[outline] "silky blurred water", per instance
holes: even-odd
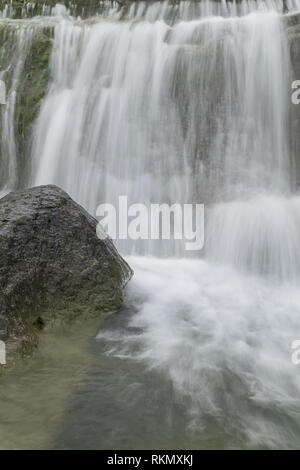
[[[118,196],[126,195],[129,203],[158,204],[191,203],[220,204],[237,201],[235,212],[241,214],[247,202],[265,193],[277,203],[276,195],[289,196],[295,189],[294,160],[289,154],[287,138],[290,78],[291,67],[286,34],[278,4],[249,3],[243,12],[224,10],[226,3],[208,2],[209,9],[190,12],[191,3],[180,4],[182,17],[167,14],[168,2],[150,4],[157,16],[151,17],[146,6],[143,15],[136,5],[125,21],[113,20],[111,16],[103,17],[94,24],[66,21],[56,24],[51,62],[52,78],[48,94],[43,102],[33,135],[32,185],[54,183],[66,189],[73,198],[95,215],[98,204],[106,202],[118,208]],[[115,240],[122,253],[163,256],[187,256],[183,243],[175,241],[127,240]],[[284,259],[272,259],[273,252],[277,253],[282,240],[266,238],[266,256],[278,275],[286,271]],[[254,237],[260,209],[259,197],[251,216],[254,225],[249,225],[249,237]],[[235,249],[243,252],[246,259],[251,255],[251,247],[241,241],[242,237],[232,234],[239,243]],[[210,247],[213,257],[219,256],[217,244],[211,236]],[[227,233],[218,232],[217,226],[211,228],[215,238],[228,237]],[[227,257],[235,265],[235,253],[227,252]],[[220,209],[227,220],[227,205],[221,205]],[[300,233],[296,225],[291,237],[299,238]],[[236,230],[243,229],[237,213]],[[253,268],[260,270],[260,264],[252,263]],[[260,244],[257,256],[265,248]],[[266,230],[275,231],[271,224]],[[214,11],[223,5],[223,11]]]
[[[297,2],[266,1],[216,2],[207,1],[198,3],[136,2],[125,12],[114,6],[105,10],[102,16],[84,21],[73,19],[63,7],[57,7],[52,18],[38,18],[38,22],[55,21],[54,43],[51,58],[51,81],[33,129],[31,171],[31,184],[57,183],[93,214],[100,202],[116,203],[118,195],[127,195],[129,203],[206,203],[205,246],[203,252],[187,259],[183,244],[122,241],[116,244],[135,271],[134,277],[127,287],[124,308],[100,324],[76,325],[63,331],[44,333],[34,358],[25,361],[0,379],[0,448],[7,448],[267,448],[298,448],[300,427],[299,368],[292,363],[292,343],[300,335],[300,202],[297,189],[294,156],[289,153],[288,119],[291,66],[283,15],[300,10]],[[3,137],[11,151],[3,164],[9,189],[14,187],[17,162],[12,136],[4,128]],[[15,81],[20,80],[23,56],[17,47],[15,61],[21,67]],[[13,87],[9,95],[14,115]]]

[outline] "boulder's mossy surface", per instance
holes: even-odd
[[[46,326],[68,322],[76,318],[82,321],[93,316],[100,316],[119,309],[122,305],[122,289],[132,275],[132,271],[125,261],[120,257],[110,239],[100,240],[96,234],[97,221],[63,191],[55,186],[45,186],[11,193],[0,200],[0,331],[7,346],[8,360],[13,360],[18,356],[29,355],[38,342],[38,332]]]

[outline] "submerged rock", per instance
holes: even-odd
[[[119,255],[110,239],[102,240],[98,239],[96,233],[97,221],[75,202],[62,190],[55,186],[42,186],[27,190],[10,193],[0,200],[0,326],[1,338],[6,340],[8,361],[14,358],[16,354],[23,355],[31,352],[38,340],[38,330],[47,325],[59,322],[67,322],[77,317],[84,318],[114,311],[122,306],[122,289],[132,275],[132,270]]]

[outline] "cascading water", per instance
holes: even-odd
[[[51,81],[34,128],[31,169],[31,184],[56,183],[94,214],[98,203],[107,202],[117,205],[118,195],[128,195],[128,203],[206,203],[205,247],[202,259],[186,259],[183,242],[119,242],[119,248],[126,254],[139,253],[139,257],[128,256],[136,273],[127,290],[127,309],[131,311],[120,326],[117,320],[100,331],[98,338],[107,357],[126,362],[134,361],[161,375],[172,386],[175,403],[188,414],[184,419],[186,446],[193,435],[202,448],[217,442],[220,447],[292,447],[298,445],[299,423],[299,374],[291,359],[291,344],[300,332],[300,296],[298,286],[300,271],[300,199],[297,194],[296,157],[289,147],[291,66],[284,14],[300,12],[298,2],[261,1],[221,2],[203,1],[172,5],[167,2],[135,2],[126,8],[103,9],[102,16],[84,21],[67,18],[66,11],[58,8],[60,15],[54,26],[54,41],[51,59]],[[143,408],[141,377],[133,384],[126,373],[122,385],[128,401]],[[109,436],[109,445],[135,447],[115,430]],[[171,411],[164,424],[167,434],[176,418]],[[133,411],[127,403],[122,413],[132,420]]]
[[[207,256],[260,270],[267,270],[279,276],[294,272],[289,258],[298,259],[297,243],[289,244],[289,239],[298,239],[300,234],[297,222],[288,238],[287,258],[282,243],[282,233],[274,234],[273,217],[261,217],[261,203],[269,211],[267,191],[289,197],[294,187],[293,159],[289,157],[287,136],[290,77],[290,67],[287,43],[280,15],[274,11],[257,11],[257,4],[244,4],[245,16],[231,16],[229,3],[226,18],[213,15],[216,5],[224,11],[226,4],[207,3],[199,18],[188,21],[174,21],[169,10],[164,13],[171,25],[163,21],[115,22],[107,20],[92,26],[67,22],[56,26],[52,59],[53,80],[38,119],[34,149],[34,184],[43,184],[51,182],[64,187],[78,201],[93,213],[100,202],[117,203],[119,195],[127,195],[130,203],[207,203]],[[121,251],[168,256],[186,256],[183,243],[131,242],[119,243]],[[257,243],[256,249],[240,235],[245,224],[239,215],[250,210],[252,225],[248,223],[249,238]],[[223,219],[230,220],[233,206],[235,210],[235,224],[230,224],[230,234],[222,233]],[[145,18],[160,15],[162,6],[154,4],[145,14]],[[220,246],[228,246],[227,237],[235,242],[235,248],[221,253]],[[263,236],[256,236],[257,226],[262,226],[260,232]],[[189,17],[189,5],[183,17]],[[139,17],[139,11],[128,16]],[[217,208],[208,208],[216,202]],[[251,210],[255,204],[259,211]]]

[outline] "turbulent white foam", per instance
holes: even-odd
[[[297,285],[275,283],[259,277],[242,275],[233,269],[218,266],[201,260],[167,260],[129,257],[128,261],[135,270],[135,275],[128,287],[127,298],[136,311],[126,330],[100,331],[98,338],[106,341],[108,354],[141,361],[148,367],[162,372],[173,384],[176,391],[190,414],[190,426],[196,431],[214,426],[241,441],[243,446],[279,447],[283,448],[297,446],[300,377],[297,368],[291,361],[291,343],[300,335],[300,293]]]

